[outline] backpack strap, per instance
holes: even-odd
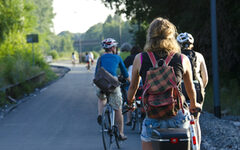
[[[168,65],[175,54],[176,53],[170,53],[165,60],[166,65]]]
[[[153,52],[148,51],[147,53],[150,59],[153,66],[154,68],[157,64],[157,62],[153,53]]]
[[[153,53],[154,52],[149,52],[151,51],[147,52],[148,55],[150,59],[153,66],[154,67],[158,67],[155,65],[159,65],[158,64]],[[168,65],[175,54],[176,53],[170,53],[170,56],[169,54],[165,60],[165,64]]]

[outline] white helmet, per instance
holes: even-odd
[[[117,41],[112,38],[108,38],[106,39],[105,39],[101,42],[102,48],[106,49],[110,49],[112,47],[117,46],[118,43],[116,42]]]
[[[181,44],[188,43],[189,44],[193,44],[194,43],[194,39],[192,35],[190,33],[184,32],[186,33],[180,33],[177,37],[177,41]]]

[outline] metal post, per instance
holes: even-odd
[[[80,51],[80,57],[81,55],[80,59],[81,64],[82,62],[82,48],[81,39],[79,39],[79,43]]]
[[[218,55],[217,38],[217,32],[216,15],[216,0],[211,0],[211,28],[212,46],[212,63],[213,79],[214,97],[214,113],[216,117],[221,118],[221,109],[220,105],[219,90],[219,85],[218,68]]]
[[[32,47],[33,59],[33,67],[35,64],[34,51],[34,44],[32,42]]]
[[[123,44],[121,42],[122,33],[121,24],[121,20],[120,18],[119,27],[119,45]]]

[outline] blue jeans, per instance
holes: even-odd
[[[146,117],[143,122],[141,136],[141,140],[147,142],[151,142],[151,140],[150,138],[152,133],[152,129],[155,128],[184,128],[188,129],[189,127],[189,116],[190,114],[188,110],[184,110],[184,114],[183,115],[182,110],[179,110],[177,115],[169,119],[164,120],[160,120],[148,118]]]

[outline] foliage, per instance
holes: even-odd
[[[107,7],[116,8],[116,14],[125,14],[131,21],[133,24],[138,26],[137,30],[133,31],[136,44],[143,46],[144,40],[146,35],[146,31],[150,22],[155,18],[160,16],[168,19],[176,25],[178,32],[187,32],[192,34],[195,40],[194,46],[194,50],[198,51],[203,54],[204,58],[205,58],[211,82],[212,78],[212,54],[211,35],[210,0],[203,0],[199,1],[195,0],[190,1],[188,0],[181,0],[181,3],[177,0],[162,0],[156,1],[134,0],[101,0]],[[238,19],[240,15],[240,3],[235,0],[218,0],[217,2],[216,0],[217,14],[218,48],[218,60],[220,77],[224,74],[229,74],[229,72],[235,72],[234,76],[229,76],[226,78],[220,78],[220,82],[230,82],[235,79],[239,88],[240,82],[240,67],[236,67],[240,65],[240,59],[239,55],[240,44],[238,41],[240,37],[239,26],[240,28],[240,20]],[[236,99],[239,95],[238,93],[233,91],[229,92],[224,91],[224,93],[227,93],[233,96],[232,99]],[[222,87],[232,88],[232,87],[221,84],[221,89],[225,89]],[[221,96],[224,97],[224,102],[230,100],[229,98],[225,99],[225,96]],[[209,86],[208,90],[211,92],[210,88],[213,86]]]
[[[92,51],[94,58],[95,59],[97,59],[100,55],[98,52],[94,51]]]
[[[59,56],[57,51],[55,50],[53,50],[49,52],[48,55],[52,56],[53,59],[57,59]]]
[[[145,34],[148,24],[155,18],[160,16],[166,18],[167,18],[177,26],[179,32],[189,32],[194,36],[195,40],[195,50],[200,51],[206,58],[207,63],[211,75],[211,53],[208,52],[211,51],[211,43],[208,41],[211,41],[210,16],[210,3],[208,0],[198,1],[194,1],[182,0],[179,4],[179,1],[175,0],[143,1],[145,0],[101,0],[106,6],[117,9],[116,13],[125,14],[131,21],[136,23],[139,27],[137,32],[135,32],[135,39],[140,46],[143,42],[139,39],[145,39]],[[219,43],[219,58],[220,72],[239,71],[239,66],[237,69],[235,66],[240,63],[239,52],[240,45],[238,40],[240,36],[239,27],[240,22],[238,18],[240,14],[239,4],[237,1],[231,0],[227,1],[223,0],[219,0],[217,3],[217,15]],[[232,60],[228,63],[224,63],[224,60]]]
[[[45,61],[44,56],[52,47],[52,43],[53,35],[51,32],[53,14],[52,9],[52,0],[36,1],[38,0],[13,0],[3,1],[1,0],[0,3],[0,63],[1,68],[0,71],[0,87],[6,86],[10,84],[15,84],[26,80],[34,76],[40,72],[45,72],[46,77],[42,84],[46,83],[48,79],[49,80],[56,77],[49,66]],[[31,33],[35,33],[39,34],[39,43],[31,44],[26,43],[26,35]],[[32,89],[36,86],[26,85],[26,89]],[[2,99],[0,101],[1,105],[7,102]],[[22,92],[25,89],[21,89]]]
[[[237,79],[231,79],[224,77],[222,78],[226,81],[227,80],[230,82],[222,82],[220,85],[221,88],[219,89],[220,95],[221,110],[225,111],[227,114],[238,115],[239,117],[240,113],[240,98],[239,89],[240,87],[238,81],[237,83]],[[210,82],[207,87],[206,90],[206,96],[204,104],[204,110],[214,113],[214,104],[213,97],[214,99],[213,92],[213,86],[212,82]]]
[[[89,28],[86,32],[82,34],[77,36],[73,36],[74,41],[82,41],[84,42],[80,44],[82,45],[75,45],[75,49],[78,51],[80,51],[80,46],[83,52],[88,51],[100,51],[101,49],[101,47],[100,42],[105,38],[109,38],[109,37],[113,38],[119,43],[119,47],[120,47],[122,43],[127,42],[131,43],[133,42],[131,32],[130,34],[130,30],[132,30],[132,28],[129,21],[124,22],[118,15],[113,16],[109,15],[104,23],[99,23]]]
[[[127,58],[128,55],[129,57],[130,53],[131,52],[120,52],[120,54],[119,54],[123,61]]]

